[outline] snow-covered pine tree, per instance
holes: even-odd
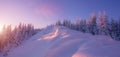
[[[118,35],[120,41],[120,19],[119,17],[118,24]]]
[[[63,26],[66,26],[66,20],[63,20]]]
[[[89,32],[93,34],[94,36],[97,32],[97,28],[96,30],[97,26],[96,20],[96,16],[97,15],[93,14],[90,16],[89,25]]]
[[[108,21],[109,23],[108,18],[106,11],[104,11],[103,14],[103,24],[102,29],[106,36],[108,33]]]
[[[87,22],[85,18],[83,21],[83,32],[86,32],[87,30]]]
[[[79,30],[79,19],[80,18],[76,17],[76,21],[75,28],[77,30]]]
[[[99,34],[108,35],[108,28],[109,24],[108,17],[106,11],[102,12],[104,13],[99,12],[98,17],[98,24]]]
[[[120,30],[119,25],[119,21],[117,21],[116,24],[116,35],[115,35],[117,40],[120,40]]]
[[[120,40],[120,36],[119,29],[120,31],[119,27],[119,23],[112,18],[110,24],[110,26],[108,30],[110,36],[115,40]]]
[[[102,13],[100,11],[98,14],[98,27],[99,31],[98,29],[99,34],[103,34],[102,28],[103,24],[103,20]]]
[[[17,26],[13,29],[12,30],[11,25],[5,26],[3,28],[2,32],[0,34],[0,53],[4,55],[5,57],[7,55],[7,51],[8,53],[11,48],[12,47],[16,47],[21,44],[24,40],[26,40],[32,36],[36,33],[37,33],[35,29],[33,28],[35,27],[30,24],[26,25],[27,24],[20,24]]]
[[[89,27],[90,29],[89,21],[90,20],[86,20],[86,33],[89,33]]]
[[[81,19],[78,25],[79,25],[79,31],[84,32],[85,32],[86,28],[86,20]]]
[[[75,24],[78,26],[78,30],[81,31],[82,31],[83,21],[81,18],[78,24]]]
[[[59,26],[63,25],[62,24],[60,20],[58,20],[55,25]]]

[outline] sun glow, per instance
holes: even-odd
[[[0,33],[2,31],[3,27],[4,26],[0,24]]]

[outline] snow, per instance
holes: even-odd
[[[23,44],[16,48],[12,49],[9,53],[7,57],[120,57],[120,51],[119,46],[120,48],[120,42],[112,40],[110,37],[106,36],[98,35],[94,36],[90,34],[86,33],[84,33],[72,30],[65,27],[47,27],[47,28],[43,30],[37,34],[32,37]]]
[[[4,57],[1,55],[0,53],[0,57]]]

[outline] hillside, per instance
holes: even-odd
[[[47,28],[43,30],[37,34],[35,35],[18,47],[11,50],[8,55],[7,57],[120,57],[120,51],[119,46],[120,48],[120,42],[112,40],[110,37],[98,35],[94,36],[90,34],[72,30],[65,27],[47,27]]]

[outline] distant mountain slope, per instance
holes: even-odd
[[[69,29],[65,27],[49,27],[45,29],[28,40],[23,44],[20,46],[10,51],[7,57],[120,57],[120,42],[115,41],[110,38],[106,36],[97,35],[99,36],[94,36],[90,34],[80,32]]]

